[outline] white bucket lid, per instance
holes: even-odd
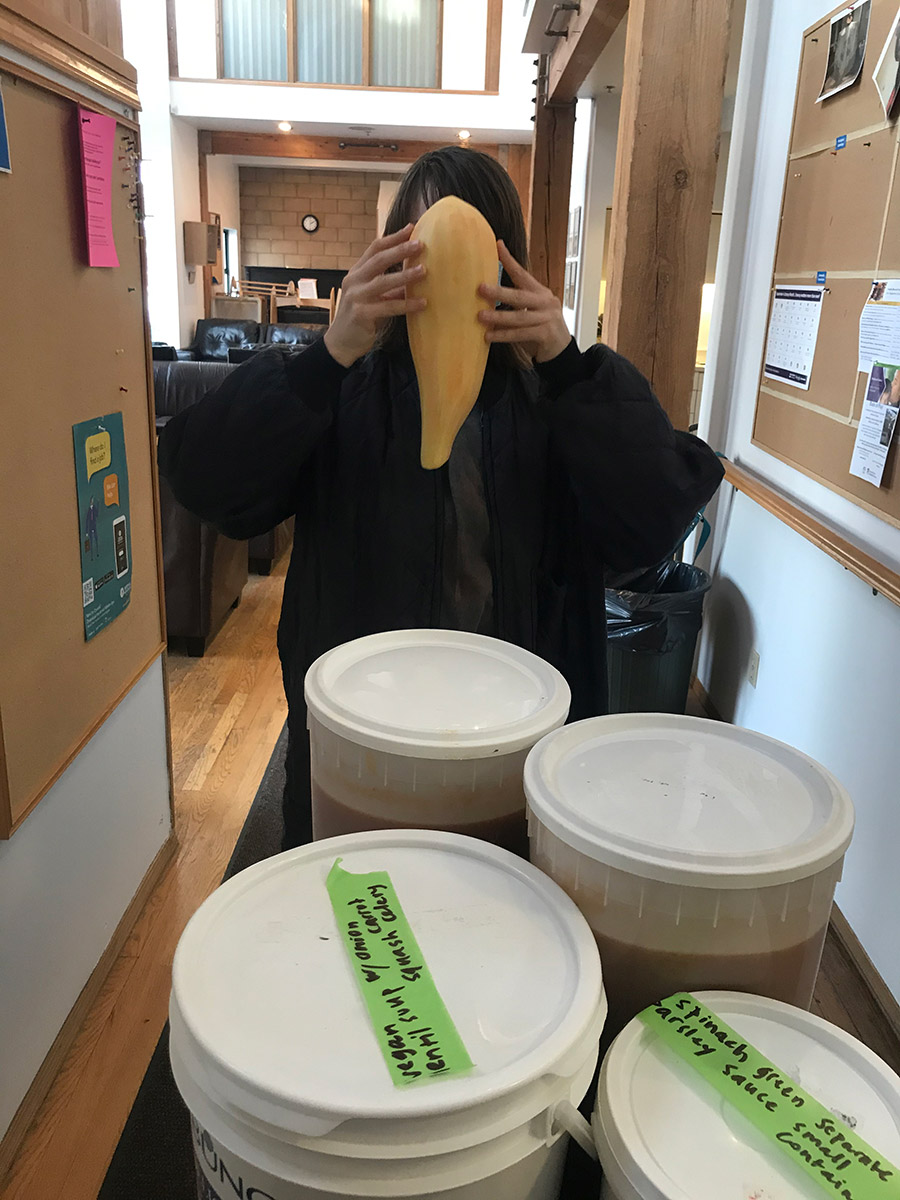
[[[530,652],[501,640],[464,632],[432,630],[408,630],[371,635],[340,646],[321,656],[308,670],[305,683],[306,702],[315,718],[327,728],[364,747],[417,758],[478,758],[525,749],[566,720],[571,700],[570,688],[559,671]]]
[[[173,1046],[213,1103],[273,1135],[325,1136],[346,1121],[386,1124],[414,1143],[416,1121],[479,1107],[479,1124],[490,1123],[493,1104],[507,1122],[530,1118],[547,1107],[548,1079],[572,1075],[595,1055],[605,1013],[599,956],[590,928],[574,904],[554,882],[516,855],[476,839],[434,831],[389,830],[340,836],[280,854],[243,871],[216,890],[189,920],[174,958],[171,1009]],[[324,881],[338,856],[349,873],[387,870],[445,1005],[476,1068],[467,1074],[403,1089],[392,1084],[339,932]]]
[[[842,858],[853,834],[854,812],[849,796],[829,772],[801,752],[755,732],[700,718],[650,713],[590,718],[547,735],[530,753],[525,764],[525,789],[530,809],[543,825],[569,846],[599,862],[645,878],[691,886],[741,889],[795,881],[823,870]]]
[[[614,1187],[624,1179],[642,1200],[726,1200],[756,1196],[781,1200],[822,1200],[822,1190],[667,1046],[656,1032],[635,1018],[618,1037],[604,1060],[593,1121],[600,1157]],[[728,992],[698,992],[695,997],[734,1029],[890,1161],[900,1163],[900,1079],[879,1058],[849,1034],[811,1014],[767,998]]]

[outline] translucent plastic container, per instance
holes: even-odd
[[[561,674],[534,654],[496,639],[456,632],[411,630],[374,635],[340,646],[318,659],[307,672],[305,692],[309,715],[314,839],[383,828],[432,828],[474,836],[528,856],[522,771],[527,753],[542,736],[565,722],[570,704],[570,690]]]
[[[235,1194],[253,1200],[344,1200],[349,1197],[457,1200],[557,1200],[570,1133],[595,1155],[589,1126],[576,1111],[594,1076],[605,1009],[599,956],[589,928],[575,906],[554,883],[522,859],[478,840],[425,831],[383,831],[321,841],[258,863],[226,882],[198,909],[180,940],[173,966],[170,1052],[174,1077],[191,1115],[200,1200]],[[475,1066],[469,1073],[402,1087],[392,1084],[325,890],[326,876],[337,858],[350,874],[386,869],[443,1001]]]
[[[820,1200],[828,1194],[845,1195],[843,1190],[815,1182],[664,1044],[658,1034],[636,1019],[622,1032],[604,1059],[593,1118],[593,1129],[604,1174],[600,1200]],[[900,1078],[874,1054],[846,1032],[808,1013],[768,999],[732,993],[701,993],[697,997],[797,1084],[835,1114],[890,1163],[900,1164]],[[900,1194],[900,1182],[873,1177],[872,1189],[865,1196],[893,1197]],[[819,1155],[811,1139],[802,1146]]]
[[[827,771],[801,753],[762,735],[703,719],[658,714],[626,714],[580,721],[547,736],[529,755],[525,769],[531,860],[565,889],[588,919],[600,948],[610,1009],[608,1032],[614,1033],[646,1006],[677,991],[718,988],[758,993],[802,1007],[810,1005],[836,886],[853,829],[853,809],[848,795]]]

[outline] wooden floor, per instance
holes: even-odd
[[[284,574],[284,563],[270,578],[251,577],[242,601],[202,660],[169,655],[178,855],[148,902],[129,941],[115,965],[0,1192],[0,1200],[94,1200],[166,1017],[171,961],[179,935],[190,915],[220,880],[286,714],[274,641]],[[829,937],[813,1010],[861,1039],[900,1072],[900,1044],[839,943]]]
[[[173,650],[168,659],[170,691],[178,853],[148,903],[89,1015],[0,1192],[1,1200],[94,1200],[166,1017],[173,952],[187,919],[220,881],[286,715],[275,637],[284,579],[284,561],[269,578],[251,575],[240,603],[202,659],[191,659]]]

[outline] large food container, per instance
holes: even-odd
[[[600,947],[610,1011],[608,1032],[618,1030],[639,1011],[660,998],[681,990],[721,988],[757,993],[807,1008],[811,1000],[835,889],[853,829],[853,807],[845,791],[827,771],[802,753],[762,735],[704,719],[656,714],[624,714],[577,722],[547,736],[529,755],[525,770],[532,861],[564,888],[586,916]]]
[[[492,845],[456,835],[421,831],[380,831],[314,843],[250,867],[220,887],[196,912],[180,940],[173,965],[170,1053],[175,1079],[191,1115],[200,1198],[237,1194],[259,1200],[334,1200],[349,1197],[400,1197],[419,1200],[556,1200],[570,1131],[590,1146],[590,1129],[576,1111],[593,1078],[605,1012],[599,955],[586,922],[566,895],[530,864]],[[326,876],[337,858],[348,873],[386,870],[443,1001],[475,1066],[468,1074],[400,1087],[392,1085],[326,892]]]
[[[603,1170],[602,1200],[823,1200],[829,1192],[811,1178],[672,1051],[657,1033],[635,1019],[619,1036],[604,1059],[592,1124]],[[732,993],[701,993],[696,997],[802,1088],[832,1112],[893,1165],[900,1164],[900,1078],[861,1043],[843,1031],[810,1014],[764,998]],[[802,1127],[787,1136],[821,1163],[813,1129],[806,1138]],[[883,1182],[873,1173],[871,1196],[900,1196],[900,1182]],[[841,1159],[823,1133],[827,1153]],[[837,1197],[847,1194],[838,1187],[831,1194]]]
[[[305,692],[309,715],[314,839],[378,828],[435,828],[477,837],[528,856],[522,771],[527,753],[540,738],[566,721],[571,697],[563,675],[535,655],[497,639],[458,632],[415,630],[378,634],[342,645],[320,657],[306,673]]]

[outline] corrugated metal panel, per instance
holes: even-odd
[[[224,58],[224,73],[227,78],[284,81],[287,76],[286,0],[222,0],[222,31]]]
[[[362,84],[363,0],[296,0],[298,61],[298,80],[304,82]]]
[[[382,86],[437,87],[437,50],[440,9],[439,0],[371,0],[372,28],[372,84]]]

